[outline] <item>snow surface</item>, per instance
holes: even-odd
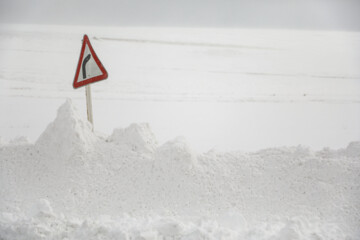
[[[360,239],[360,33],[279,30],[134,28],[20,25],[0,25],[0,239],[247,239],[312,239]],[[88,34],[94,49],[109,73],[109,79],[92,86],[95,134],[86,120],[84,89],[73,90],[72,83],[84,32]]]
[[[7,113],[0,118],[0,135],[5,143],[18,136],[25,136],[33,143],[56,115],[56,109],[67,98],[71,98],[83,116],[85,111],[84,88],[73,90],[72,85],[80,50],[83,34],[87,33],[96,52],[109,74],[109,78],[92,86],[93,106],[95,129],[110,135],[115,127],[130,125],[135,122],[149,122],[161,145],[178,134],[186,136],[191,146],[202,152],[215,148],[223,151],[236,150],[251,151],[278,146],[305,145],[317,150],[327,147],[336,148],[345,147],[350,141],[360,141],[360,33],[354,32],[230,29],[134,28],[26,25],[0,25],[0,110]]]
[[[133,124],[124,129],[115,129],[111,136],[94,132],[88,122],[79,115],[71,100],[67,100],[58,110],[56,119],[50,123],[34,145],[23,139],[0,145],[0,239],[358,239],[360,235],[360,174],[360,142],[353,142],[345,149],[334,150],[326,149],[315,152],[303,146],[265,149],[257,152],[218,152],[214,150],[200,154],[193,150],[182,136],[160,146],[148,124]]]

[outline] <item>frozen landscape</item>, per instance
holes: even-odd
[[[0,25],[0,194],[0,239],[247,239],[360,239],[360,32],[299,31],[283,30],[80,27],[33,25]],[[93,47],[109,74],[109,79],[92,85],[95,132],[86,120],[85,90],[71,88],[84,32],[89,35]]]

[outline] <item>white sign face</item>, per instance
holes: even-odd
[[[83,59],[80,71],[81,71],[78,77],[77,82],[79,82],[95,77],[99,76],[103,74],[99,67],[95,61],[90,51],[88,44],[86,44],[84,52]]]
[[[92,83],[98,81],[106,79],[108,75],[105,69],[98,58],[93,49],[87,36],[88,35],[84,35],[83,43],[78,64],[74,80],[73,87],[76,88]]]

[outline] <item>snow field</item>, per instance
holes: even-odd
[[[219,239],[272,240],[307,239],[316,240],[339,239],[353,240],[360,239],[360,106],[360,34],[355,32],[335,32],[272,30],[228,29],[115,28],[71,26],[0,25],[0,239],[162,239]],[[87,33],[96,52],[109,73],[109,79],[92,86],[95,127],[95,134],[85,118],[84,89],[73,90],[72,84],[83,33]]]
[[[71,98],[80,111],[85,112],[84,88],[73,90],[72,84],[80,50],[83,34],[87,33],[97,54],[109,73],[109,78],[92,86],[95,129],[110,135],[115,126],[126,126],[136,122],[148,122],[161,144],[178,135],[184,135],[194,148],[203,152],[215,147],[224,151],[236,150],[251,151],[278,146],[306,145],[317,151],[325,147],[338,149],[353,141],[360,141],[360,34],[355,32],[343,32],[242,29],[121,28],[115,27],[20,25],[0,25],[0,112],[7,112],[0,119],[0,135],[6,142],[18,136],[27,136],[31,142],[35,142],[47,124],[55,117],[57,108],[65,98]]]

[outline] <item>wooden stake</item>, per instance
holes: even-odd
[[[90,84],[89,84],[87,85],[86,86],[86,98],[87,110],[87,114],[88,120],[92,125],[94,130],[93,117],[92,106],[91,95],[91,91]]]

